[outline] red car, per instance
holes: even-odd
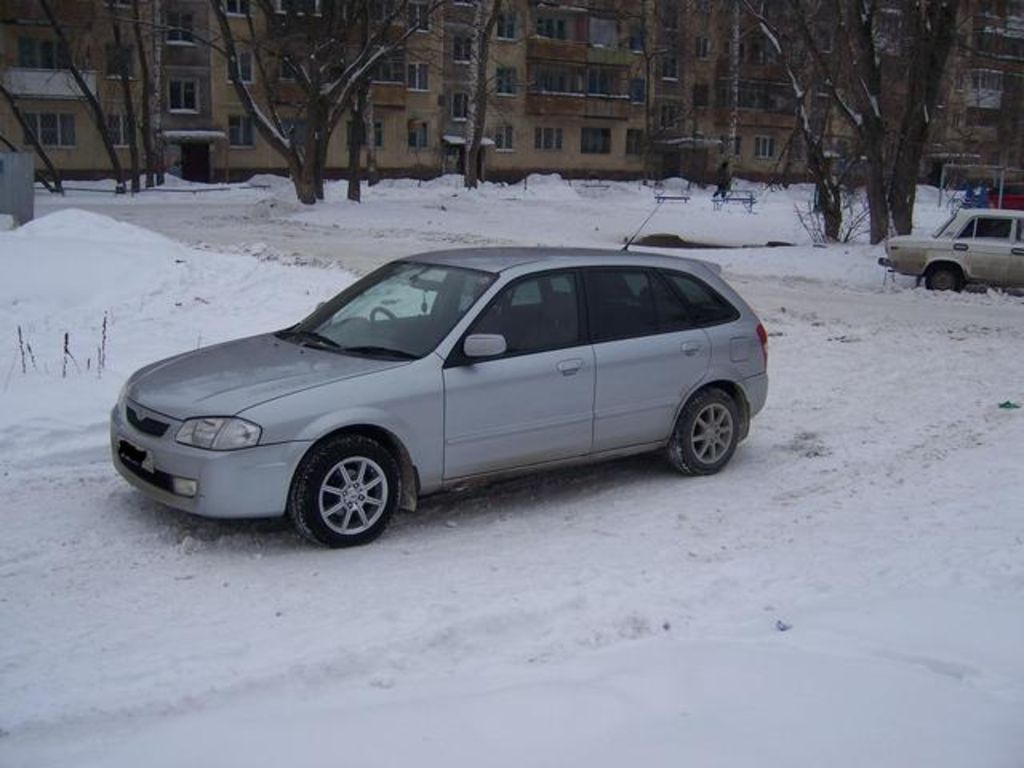
[[[997,208],[1019,210],[1024,210],[1024,184],[1009,184],[1004,186],[1001,207],[999,204],[999,191],[998,187],[990,188],[988,194],[988,202],[990,208]]]

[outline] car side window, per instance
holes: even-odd
[[[585,271],[589,326],[593,342],[597,343],[658,333],[658,323],[650,277],[644,269],[594,268]]]
[[[971,219],[956,236],[957,239],[970,239],[974,237],[974,231],[976,219]]]
[[[653,278],[652,284],[660,329],[665,332],[685,330],[693,327],[694,323],[687,305],[680,295],[673,291],[664,277],[657,273]]]
[[[739,318],[740,314],[727,300],[702,281],[690,275],[676,272],[665,272],[664,275],[686,304],[692,327],[705,327],[730,322]]]
[[[515,282],[500,293],[471,327],[469,334],[499,334],[505,337],[507,346],[506,357],[574,346],[580,342],[579,310],[575,274],[568,272],[539,275]]]
[[[1013,220],[1006,218],[995,218],[981,217],[976,219],[976,226],[974,237],[979,238],[999,239],[1008,240],[1011,235]]]

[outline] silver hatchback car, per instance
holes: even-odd
[[[159,502],[199,515],[217,518],[288,516],[306,538],[333,547],[361,544],[380,536],[396,508],[415,508],[417,497],[479,479],[661,449],[675,468],[686,474],[712,474],[725,466],[767,398],[767,334],[754,313],[708,264],[688,259],[596,250],[502,248],[431,252],[389,263],[354,284],[291,328],[193,351],[149,365],[130,376],[111,415],[113,465],[129,482]]]

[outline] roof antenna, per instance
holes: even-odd
[[[655,207],[632,236],[628,239],[621,250],[626,252],[647,224],[659,209],[663,202],[659,200],[656,203]]]

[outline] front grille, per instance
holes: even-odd
[[[141,432],[157,437],[162,437],[166,432],[170,425],[169,424],[147,416],[140,417],[138,413],[131,405],[126,406],[126,416],[129,423]]]

